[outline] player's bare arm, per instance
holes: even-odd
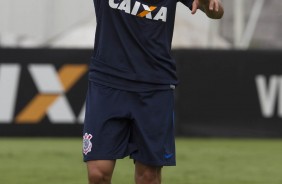
[[[194,0],[194,1],[192,5],[192,14],[194,14],[198,11],[196,10],[199,9],[203,11],[209,18],[216,19],[221,19],[224,13],[224,10],[221,2],[219,1],[221,0]]]

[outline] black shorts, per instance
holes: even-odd
[[[108,87],[89,82],[86,104],[86,113],[84,125],[83,140],[83,154],[85,162],[92,160],[111,160],[120,159],[129,156],[133,159],[147,165],[158,166],[162,166],[175,165],[174,119],[173,111],[174,109],[174,90],[161,90],[146,92],[132,92]]]

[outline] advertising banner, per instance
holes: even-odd
[[[11,135],[16,136],[21,136],[25,135],[32,136],[70,136],[82,134],[82,125],[84,117],[84,110],[85,98],[87,87],[87,79],[88,65],[91,55],[91,50],[4,50],[0,50],[0,136],[7,136]]]
[[[238,137],[282,137],[282,51],[224,51],[178,50],[174,52],[178,65],[178,72],[180,80],[180,84],[177,89],[176,122],[178,134],[183,135],[197,136]]]
[[[176,134],[181,136],[220,137],[282,137],[282,60],[282,51],[233,51],[211,50],[174,50],[173,53],[176,60],[179,80],[179,84],[175,92]],[[70,50],[58,49],[54,50],[42,49],[25,50],[15,49],[0,49],[0,136],[81,136],[85,109],[85,97],[88,83],[87,78],[88,66],[91,56],[91,50]]]

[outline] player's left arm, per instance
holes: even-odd
[[[194,0],[193,4],[192,5],[192,14],[195,14],[197,10],[198,9],[202,10],[209,18],[216,19],[221,19],[224,13],[224,9],[222,4],[220,0]]]

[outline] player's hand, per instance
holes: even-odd
[[[217,11],[218,13],[219,9],[219,1],[217,0],[194,0],[193,4],[192,5],[192,14],[195,14],[197,11],[197,9],[203,8],[207,6],[208,6],[210,11]]]
[[[211,18],[221,18],[223,14],[223,8],[221,3],[220,0],[194,0],[193,4],[192,5],[192,12],[190,13],[195,14],[197,11],[197,9],[201,9],[204,12]]]

